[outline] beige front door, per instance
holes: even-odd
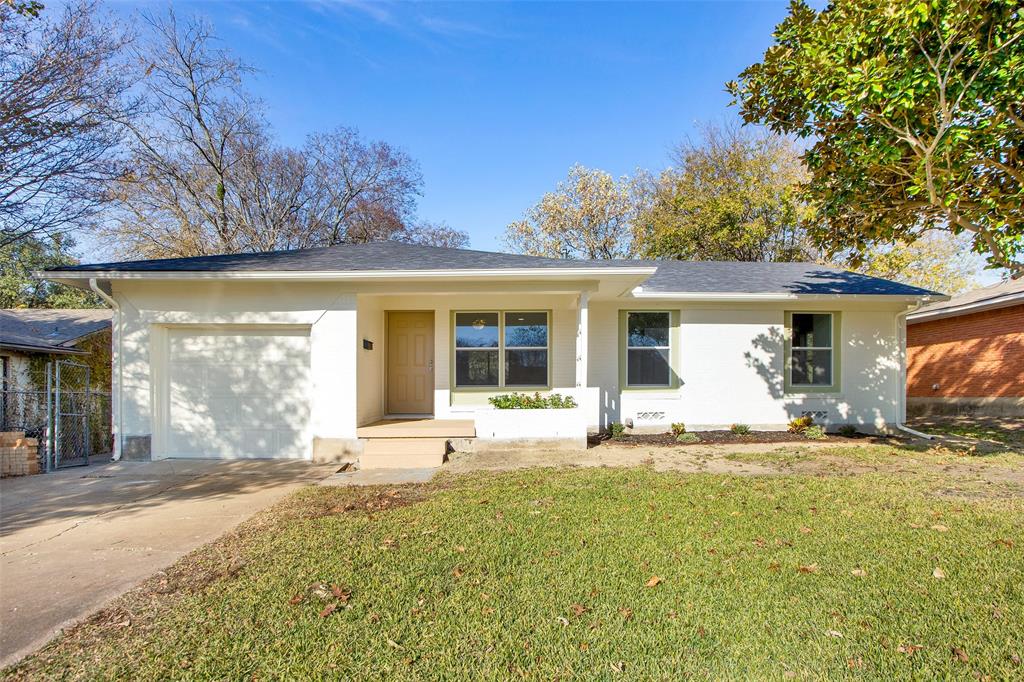
[[[391,310],[388,314],[387,363],[387,410],[389,414],[433,414],[434,362],[434,315],[432,311],[400,312]]]

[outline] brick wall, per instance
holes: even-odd
[[[908,396],[921,398],[979,398],[998,397],[1005,398],[1024,397],[1024,304],[1010,307],[907,325],[908,374]]]
[[[38,440],[33,438],[26,438],[24,432],[0,432],[0,476],[4,477],[13,476],[20,476],[40,473],[40,466],[37,458],[38,452]]]

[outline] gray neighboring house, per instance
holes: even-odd
[[[2,366],[3,390],[34,390],[29,377],[30,360],[37,355],[64,357],[89,355],[90,351],[81,347],[86,341],[102,333],[110,334],[112,311],[108,309],[1,309],[0,314],[0,362]]]

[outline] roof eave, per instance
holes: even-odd
[[[71,270],[35,271],[32,276],[40,279],[55,280],[154,280],[171,281],[194,280],[237,280],[252,281],[267,280],[320,281],[377,280],[385,279],[398,280],[497,278],[531,278],[552,279],[577,278],[581,276],[622,277],[651,276],[656,272],[656,266],[642,267],[520,268],[467,269],[447,270],[373,270],[351,271],[189,271],[79,271]]]
[[[51,354],[74,355],[87,355],[88,351],[75,348],[46,345],[23,344],[6,342],[0,342],[0,349],[25,352]]]
[[[933,311],[923,310],[908,315],[907,319],[908,323],[914,323],[947,318],[1017,305],[1024,304],[1024,292],[1018,292],[991,299],[987,299],[939,309]],[[946,300],[950,300],[947,296]]]

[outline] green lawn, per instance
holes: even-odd
[[[951,495],[937,468],[927,474],[797,475],[758,478],[656,473],[649,468],[527,471],[445,478],[430,486],[384,489],[308,488],[224,540],[196,554],[10,674],[40,678],[228,679],[365,678],[494,679],[611,678],[969,678],[976,673],[998,679],[1021,678],[1024,653],[1024,500],[1017,494]]]

